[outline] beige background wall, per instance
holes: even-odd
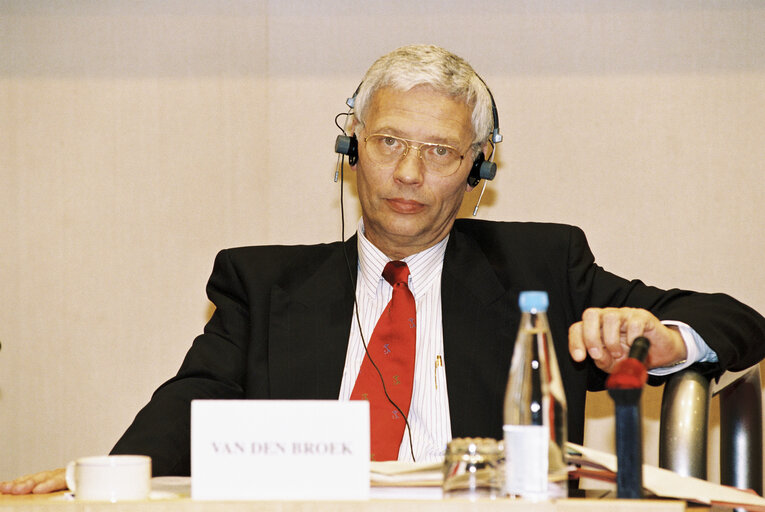
[[[758,1],[419,1],[140,1],[66,2],[0,1],[0,372],[0,478],[61,465],[74,456],[107,452],[155,387],[176,371],[188,346],[211,312],[203,290],[217,249],[233,245],[333,241],[340,236],[339,186],[332,181],[335,163],[333,118],[375,57],[405,43],[434,41],[470,60],[494,91],[505,141],[498,149],[500,170],[480,210],[479,218],[570,222],[584,227],[599,262],[614,272],[665,287],[677,286],[727,292],[765,312],[765,206],[765,4]],[[587,443],[610,445],[609,400],[599,396],[591,412]],[[347,184],[350,230],[358,217],[352,187]],[[646,398],[646,415],[656,419],[657,391]]]

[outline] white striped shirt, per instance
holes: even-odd
[[[443,339],[441,297],[441,274],[448,235],[444,240],[422,252],[403,258],[410,270],[409,287],[415,298],[417,316],[415,370],[412,398],[408,418],[414,453],[417,461],[434,461],[442,458],[447,444],[451,437],[451,430],[443,351]],[[358,244],[359,259],[356,297],[364,341],[368,344],[377,321],[392,295],[392,287],[382,276],[383,267],[390,259],[364,237],[363,221],[359,221]],[[357,322],[356,309],[354,311],[339,400],[349,400],[364,357],[365,352]],[[397,460],[412,461],[409,440],[409,433],[405,431]]]

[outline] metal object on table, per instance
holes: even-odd
[[[692,367],[672,376],[665,385],[662,401],[659,447],[659,466],[683,475],[707,479],[707,441],[710,397],[719,394],[720,404],[720,447],[721,483],[744,489],[752,489],[762,495],[763,487],[762,402],[760,369],[758,364],[740,372],[726,372],[714,381]]]

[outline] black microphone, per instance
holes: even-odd
[[[635,339],[630,348],[629,357],[618,364],[607,380],[606,386],[615,406],[617,466],[617,497],[627,499],[639,499],[643,497],[642,480],[642,437],[640,400],[643,386],[647,380],[647,369],[645,363],[650,345],[650,341],[642,336]]]

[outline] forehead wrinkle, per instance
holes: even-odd
[[[368,134],[386,131],[391,135],[413,140],[438,144],[446,144],[460,148],[466,138],[472,143],[473,135],[469,107],[459,100],[428,88],[417,88],[407,91],[401,91],[394,89],[384,88],[377,91],[373,97],[366,119]]]

